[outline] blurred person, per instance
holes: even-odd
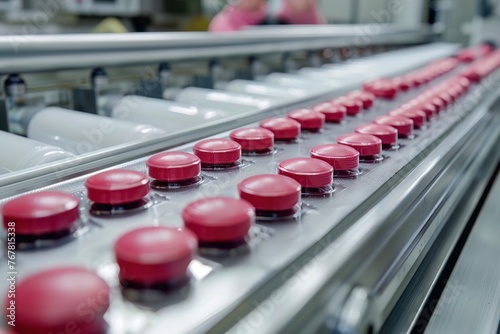
[[[234,0],[226,5],[222,11],[215,16],[210,25],[209,30],[215,32],[223,32],[239,30],[246,26],[259,25],[268,23],[268,8],[266,0]],[[280,24],[324,24],[325,21],[318,12],[316,0],[282,0],[281,8],[274,19],[275,23]]]

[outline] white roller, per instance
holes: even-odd
[[[15,107],[9,110],[8,115],[9,126],[9,130],[13,133],[19,134],[25,136],[26,134],[28,123],[32,116],[45,107],[44,105],[27,105],[25,106]]]
[[[271,84],[248,80],[241,80],[240,79],[231,81],[226,85],[225,90],[237,93],[258,95],[268,97],[272,97],[283,98],[291,100],[303,98],[311,94],[307,90],[299,88],[282,86],[274,84]]]
[[[266,98],[259,96],[247,94],[241,94],[195,87],[189,87],[184,89],[176,96],[176,101],[201,107],[223,110],[234,115],[239,113],[259,110],[267,108],[277,104],[284,103],[283,99],[272,98],[268,97]]]
[[[286,87],[291,87],[305,90],[312,94],[316,93],[325,92],[330,90],[341,86],[340,82],[329,81],[325,80],[317,80],[312,78],[301,76],[296,74],[282,73],[271,73],[263,78],[263,81],[267,83],[274,84]]]
[[[31,120],[28,127],[28,137],[37,140],[50,144],[56,145],[76,154],[81,154],[130,142],[141,141],[145,141],[165,135],[165,131],[152,126],[125,121],[56,107],[48,107],[38,112]]]
[[[181,103],[157,99],[130,95],[132,96],[126,96],[117,101],[112,108],[111,117],[124,120],[153,125],[168,132],[178,131],[183,129],[208,123],[228,116],[226,112],[210,109],[205,109]]]
[[[367,71],[354,70],[348,71],[344,71],[330,70],[322,68],[312,68],[306,67],[298,70],[297,73],[302,76],[314,79],[325,80],[331,81],[335,84],[339,85],[340,83],[347,84],[359,81],[359,77],[364,78],[368,75]]]
[[[123,99],[123,95],[119,94],[105,94],[107,95],[102,95],[98,97],[97,102],[98,111],[96,112],[100,115],[105,116],[110,116],[114,106],[122,97]]]
[[[324,64],[321,69],[315,68],[302,68],[297,73],[317,77],[324,75],[331,77],[343,78],[362,75],[365,80],[367,80],[382,76],[390,76],[408,70],[408,64],[415,66],[424,65],[434,60],[442,57],[446,57],[458,47],[452,44],[433,44],[400,50],[382,54],[372,57],[355,59],[341,64]]]
[[[53,162],[72,157],[75,155],[58,147],[57,147],[16,135],[6,132],[0,130],[0,166],[6,170],[17,171],[32,167],[38,166],[47,163]]]

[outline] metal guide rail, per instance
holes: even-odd
[[[407,45],[431,42],[438,35],[431,27],[425,27],[415,30],[404,30],[397,26],[378,24],[372,25],[319,27],[281,28],[275,32],[268,29],[262,31],[252,30],[229,34],[193,33],[163,33],[109,34],[96,35],[84,34],[74,35],[6,36],[0,37],[0,73],[21,73],[106,66],[118,66],[177,60],[235,56],[310,50],[326,48],[355,47],[366,47],[374,45]]]
[[[497,173],[496,179],[486,199],[468,240],[447,285],[443,294],[446,298],[440,301],[426,329],[426,333],[450,333],[464,331],[476,331],[485,333],[498,331],[498,321],[499,315],[498,300],[500,300],[500,292],[498,284],[498,271],[500,267],[500,247],[493,236],[500,234],[500,227],[497,223],[500,212],[497,202],[500,195],[500,180]],[[488,261],[477,261],[483,259]]]
[[[386,202],[399,196],[390,190],[408,183],[406,191],[411,193],[414,180],[406,176],[412,172],[424,176],[419,168],[428,173],[441,163],[440,158],[455,153],[454,139],[483,121],[487,121],[483,134],[489,134],[498,122],[498,117],[487,118],[486,113],[473,107],[491,95],[492,77],[489,85],[472,85],[467,94],[459,97],[426,125],[413,132],[403,125],[395,125],[407,138],[398,139],[398,146],[392,145],[380,155],[374,151],[380,143],[375,136],[376,143],[369,154],[358,146],[364,162],[345,177],[335,177],[332,184],[322,187],[304,185],[293,191],[303,192],[302,200],[279,194],[266,200],[259,197],[275,190],[271,187],[259,195],[243,185],[257,175],[276,175],[277,165],[289,159],[309,156],[312,148],[336,142],[341,135],[354,132],[355,128],[385,114],[444,80],[454,78],[464,67],[460,67],[425,86],[400,93],[395,100],[377,99],[371,108],[338,124],[328,124],[323,127],[307,123],[314,131],[305,131],[296,140],[278,141],[267,155],[253,154],[227,161],[229,153],[224,153],[225,161],[215,166],[205,146],[199,143],[191,143],[174,148],[180,152],[192,152],[194,148],[202,159],[203,174],[192,184],[175,184],[173,189],[167,184],[141,183],[132,192],[142,196],[133,206],[108,204],[100,186],[92,187],[90,183],[104,175],[102,170],[36,190],[32,195],[45,191],[57,191],[73,195],[80,203],[76,208],[76,224],[63,235],[50,233],[41,238],[16,233],[15,258],[1,264],[6,271],[15,272],[20,282],[34,274],[49,268],[79,266],[97,273],[98,277],[85,276],[96,286],[88,285],[77,291],[97,290],[97,305],[81,305],[82,294],[72,299],[64,295],[60,297],[69,308],[77,306],[76,325],[101,327],[101,316],[107,321],[107,333],[158,333],[215,332],[226,330],[235,325],[234,330],[266,333],[294,331],[292,326],[305,323],[300,313],[313,296],[318,296],[328,279],[353,268],[339,268],[339,263],[346,264],[352,258],[353,264],[366,265],[370,250],[379,255],[378,246],[387,237],[384,233],[376,235],[375,241],[365,243],[363,237],[371,232],[362,230],[372,223],[374,230],[397,228],[397,221],[379,220],[370,209],[377,201]],[[220,196],[238,198],[238,187],[252,205],[263,205],[256,210],[257,220],[241,243],[222,246],[212,242],[200,242],[198,251],[189,263],[189,279],[172,282],[166,286],[150,286],[134,283],[133,278],[149,279],[153,272],[144,267],[129,280],[123,281],[124,272],[134,268],[130,265],[118,276],[119,268],[115,258],[120,252],[116,242],[125,233],[144,227],[181,228],[187,220],[182,209],[195,200]],[[322,262],[313,268],[315,274],[301,281],[299,290],[290,287],[304,264],[303,260],[317,246],[332,244],[335,252],[328,255],[328,265]],[[261,301],[277,289],[285,292],[277,303],[274,299],[272,318],[255,325],[242,316],[251,316]],[[364,282],[393,297],[402,280],[380,279],[381,272],[366,276]],[[118,169],[137,176],[147,172],[145,157],[105,170],[120,179]],[[385,248],[385,260],[399,266],[398,255],[406,250],[403,244]],[[35,318],[31,324],[23,323],[23,302],[19,296],[17,325],[42,326]],[[383,311],[376,319],[381,322],[392,307],[384,298]],[[43,293],[32,295],[35,305],[43,305]],[[407,241],[419,226],[414,226],[402,234]],[[75,320],[74,312],[62,316],[63,321]],[[43,282],[58,291],[49,276]],[[11,291],[6,282],[1,282],[0,291]],[[224,131],[213,138],[226,138],[230,134]],[[380,266],[391,277],[397,272]],[[334,295],[329,293],[318,299],[322,302]],[[5,210],[12,198],[1,201]],[[72,270],[61,275],[83,274]],[[77,295],[69,285],[68,295]],[[334,300],[339,303],[345,299],[337,296]],[[93,309],[92,317],[88,317],[89,306]],[[35,290],[40,280],[31,283]],[[346,291],[336,286],[337,294]],[[365,290],[354,296],[366,296]],[[18,286],[18,297],[24,287]],[[398,205],[400,201],[396,200],[390,206]],[[13,254],[6,252],[4,260]],[[172,274],[173,266],[165,273]],[[259,120],[269,115],[261,114]],[[244,124],[250,127],[260,124]],[[328,309],[321,304],[323,312]],[[437,142],[441,145],[434,151]],[[94,275],[86,271],[84,275]]]

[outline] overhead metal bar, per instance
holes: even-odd
[[[27,72],[34,72],[95,67],[100,66],[116,66],[133,65],[170,60],[222,57],[309,50],[340,47],[365,47],[373,45],[403,45],[423,43],[431,41],[439,34],[428,26],[417,30],[405,30],[393,25],[372,25],[357,25],[285,27],[256,29],[231,33],[155,33],[106,34],[0,36],[0,73]]]

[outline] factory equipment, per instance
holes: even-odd
[[[5,165],[0,173],[1,209],[5,236],[15,227],[15,238],[4,242],[16,251],[10,271],[15,272],[15,333],[59,332],[71,327],[86,332],[125,333],[356,333],[403,332],[414,329],[441,273],[498,166],[500,52],[484,45],[464,50],[460,45],[435,42],[438,37],[432,30],[403,30],[385,25],[363,45],[356,42],[358,27],[309,27],[298,34],[294,27],[245,31],[231,35],[187,34],[157,34],[114,36],[38,36],[19,46],[19,56],[8,57],[8,41],[0,39],[1,71],[11,76],[3,105],[4,129],[53,145],[58,145],[77,156],[20,170]],[[85,152],[73,148],[90,138],[112,139]],[[300,69],[288,73],[282,62],[291,56]],[[362,50],[361,57],[338,60],[350,48]],[[248,70],[256,56],[267,72]],[[131,138],[131,128],[154,135]],[[0,290],[10,292],[13,284],[3,281]]]

